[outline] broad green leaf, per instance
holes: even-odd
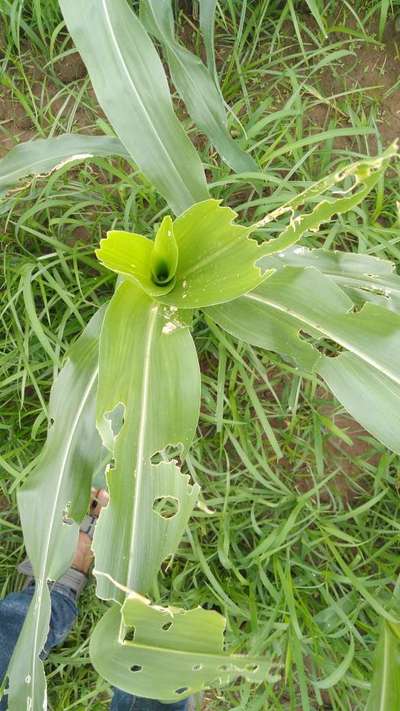
[[[203,37],[207,60],[208,68],[217,87],[219,87],[215,56],[214,41],[215,17],[216,12],[217,0],[199,0],[200,10],[200,27]]]
[[[167,285],[171,283],[175,276],[178,263],[178,249],[174,233],[172,220],[170,216],[165,216],[157,232],[151,256],[151,271],[154,282],[160,286]]]
[[[353,209],[363,201],[375,186],[388,164],[390,158],[397,155],[397,144],[393,144],[381,156],[357,162],[320,180],[277,209],[268,214],[253,227],[260,228],[274,221],[286,213],[290,214],[289,225],[275,238],[263,243],[263,255],[270,255],[287,249],[299,241],[303,234],[308,231],[318,231],[321,224],[330,220],[334,215],[345,213]],[[308,201],[313,201],[329,190],[333,191],[330,196],[317,203],[310,213],[303,208]],[[349,188],[347,183],[351,178],[352,183]],[[299,213],[295,214],[298,209]]]
[[[87,136],[76,134],[64,134],[56,138],[37,139],[22,143],[13,148],[0,162],[0,194],[4,194],[17,186],[21,179],[31,175],[35,176],[40,175],[46,176],[70,163],[81,161],[99,156],[108,156],[117,155],[129,159],[129,154],[118,138],[106,136]]]
[[[296,266],[301,267],[312,266],[330,277],[350,295],[357,303],[370,300],[394,310],[400,311],[400,276],[394,272],[395,267],[393,263],[369,255],[326,250],[322,249],[311,249],[301,246],[289,248],[289,249],[274,256],[268,256],[260,260],[259,264],[265,269],[280,269],[286,266]]]
[[[91,637],[90,648],[91,659],[98,673],[115,686],[135,695],[147,698],[156,698],[162,701],[177,701],[216,682],[226,683],[241,675],[254,682],[266,681],[271,667],[270,659],[226,654],[223,649],[224,618],[217,613],[199,608],[188,611],[151,606],[147,600],[136,595],[128,596],[122,608],[123,624],[121,629],[121,611],[118,605],[113,605],[100,620]],[[128,629],[134,629],[134,640],[123,639]]]
[[[262,249],[255,240],[249,238],[253,228],[234,224],[236,213],[229,208],[220,206],[220,201],[211,199],[194,205],[176,219],[173,224],[173,231],[178,251],[178,262],[174,281],[161,288],[154,283],[150,266],[145,266],[147,255],[150,261],[150,247],[153,243],[143,237],[123,232],[111,232],[96,253],[98,257],[106,267],[130,277],[150,295],[156,298],[161,302],[180,309],[195,308],[230,300],[252,289],[264,280],[266,276],[255,264],[262,255]]]
[[[288,267],[273,274],[262,285],[252,292],[228,303],[205,309],[206,313],[222,327],[234,336],[244,341],[279,353],[304,369],[310,371],[315,370],[321,358],[320,354],[309,342],[299,337],[299,332],[306,329],[295,308],[299,308],[301,315],[305,310],[313,308],[319,312],[316,321],[321,320],[322,309],[326,308],[329,313],[346,312],[353,306],[348,296],[332,282],[313,269],[297,269]],[[316,298],[321,282],[323,286],[323,303],[320,297]],[[318,330],[312,329],[312,334],[317,338],[322,335]],[[285,308],[281,308],[281,300],[285,300]]]
[[[95,402],[98,366],[98,340],[103,314],[102,309],[93,318],[71,350],[66,364],[61,371],[52,388],[49,407],[50,423],[47,440],[39,462],[19,492],[18,502],[26,549],[32,564],[36,582],[35,593],[13,655],[8,672],[10,689],[9,696],[9,711],[20,711],[28,708],[32,711],[43,711],[46,688],[42,661],[38,659],[47,639],[51,609],[47,580],[57,580],[70,565],[76,548],[80,522],[87,511],[92,477],[101,459],[102,446],[95,424]]]
[[[186,448],[192,440],[199,416],[200,378],[197,356],[190,333],[179,321],[179,314],[156,303],[131,281],[125,281],[118,287],[107,310],[101,335],[97,411],[98,427],[106,446],[111,450],[114,460],[107,477],[110,495],[109,505],[101,512],[94,539],[98,593],[103,598],[123,599],[124,595],[119,586],[124,586],[141,593],[151,592],[161,562],[175,551],[197,498],[199,490],[168,456],[166,448],[170,446]],[[168,517],[162,511],[162,503],[175,505],[175,515]],[[113,426],[112,417],[120,409],[122,420],[120,428]]]
[[[187,108],[190,115],[199,128],[206,134],[217,149],[223,159],[236,172],[249,172],[258,170],[257,165],[253,159],[239,147],[238,143],[231,138],[227,126],[227,121],[223,99],[211,75],[199,57],[189,51],[177,41],[174,30],[174,21],[171,0],[142,0],[141,6],[142,16],[147,28],[162,44],[165,48],[172,80]]]
[[[379,643],[375,654],[374,673],[370,692],[366,708],[366,711],[397,711],[400,707],[400,641],[398,631],[396,631],[390,623],[384,621]]]
[[[354,340],[360,340],[377,338],[382,346],[382,353],[375,354],[373,340],[360,358],[357,354],[357,342],[354,347],[355,353],[347,352],[333,358],[325,359],[320,363],[319,372],[333,393],[351,415],[366,429],[393,451],[400,453],[400,380],[399,359],[400,337],[400,319],[398,315],[372,304],[367,304],[360,313]],[[391,358],[398,367],[384,367]],[[372,361],[368,363],[368,356]]]
[[[313,371],[320,358],[319,354],[310,343],[298,338],[299,326],[298,320],[287,315],[284,319],[280,312],[269,307],[262,303],[245,299],[241,297],[233,301],[205,309],[205,312],[225,330],[240,340],[278,353],[284,357],[290,359],[307,371]]]
[[[195,202],[207,198],[208,193],[204,173],[199,157],[174,113],[166,76],[160,59],[145,29],[125,0],[88,0],[83,3],[79,0],[60,0],[60,4],[68,29],[86,65],[99,102],[123,144],[144,173],[154,184],[177,214]]]
[[[353,302],[332,280],[313,268],[286,267],[274,274],[255,290],[228,304],[207,309],[207,313],[224,328],[241,339],[275,350],[306,368],[307,364],[299,355],[299,343],[305,343],[298,333],[304,332],[317,339],[325,338],[335,341],[345,352],[334,358],[330,358],[315,351],[315,361],[311,361],[311,365],[325,380],[336,396],[356,420],[393,451],[400,452],[400,331],[400,315],[375,304],[368,303],[358,312],[353,312]],[[268,334],[278,328],[276,314],[288,338],[282,345],[283,331],[279,339],[275,334],[270,335],[263,345],[257,332],[262,329]]]

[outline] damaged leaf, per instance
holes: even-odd
[[[98,369],[98,338],[105,310],[101,310],[92,319],[69,353],[69,357],[52,388],[49,407],[50,425],[46,442],[39,462],[18,493],[18,501],[25,543],[36,581],[35,593],[30,606],[8,670],[10,689],[8,700],[9,711],[28,709],[32,711],[43,711],[43,701],[46,691],[43,664],[39,657],[46,642],[50,622],[51,604],[47,581],[59,579],[70,565],[76,548],[80,523],[88,508],[92,476],[102,458],[102,444],[95,425],[95,403]]]
[[[100,620],[91,638],[90,653],[93,664],[97,671],[113,685],[137,696],[169,702],[181,700],[202,689],[216,683],[226,684],[240,675],[254,682],[268,681],[271,663],[268,657],[229,655],[223,651],[224,618],[215,611],[208,611],[198,608],[188,611],[172,608],[163,608],[150,605],[149,601],[136,595],[127,596],[122,608],[122,626],[120,606],[114,604]],[[132,633],[124,640],[129,629]]]
[[[353,209],[365,199],[377,183],[392,157],[397,155],[397,143],[390,145],[381,156],[357,162],[318,181],[286,203],[264,217],[253,227],[258,229],[274,221],[286,213],[290,214],[289,225],[275,238],[264,242],[262,246],[264,255],[270,255],[287,249],[298,242],[304,233],[308,231],[316,232],[322,224],[329,221],[334,215],[343,214]],[[318,203],[310,212],[306,212],[305,205],[310,201],[314,202],[317,198],[329,190],[333,192]],[[350,187],[346,184],[351,181]]]
[[[331,278],[334,282],[344,289],[356,304],[361,304],[366,301],[372,301],[396,311],[400,311],[400,276],[395,273],[395,266],[392,262],[369,255],[358,253],[349,253],[338,251],[330,251],[323,249],[309,249],[303,246],[296,246],[276,255],[263,258],[260,263],[264,269],[281,269],[287,266],[307,267],[312,266]]]
[[[0,162],[0,195],[14,188],[22,178],[29,176],[48,175],[54,171],[58,170],[68,163],[74,163],[98,156],[109,156],[116,155],[129,159],[129,154],[117,137],[104,136],[90,136],[71,134],[64,134],[56,138],[36,139],[22,143],[13,148]]]
[[[332,280],[312,267],[306,268],[285,267],[252,292],[230,303],[207,309],[207,313],[221,326],[239,338],[278,352],[306,370],[312,370],[319,373],[338,399],[358,422],[393,451],[400,452],[400,363],[398,355],[400,351],[400,314],[369,302],[358,312],[354,312],[352,299]],[[323,355],[299,333],[304,332],[314,339],[331,339],[344,351],[335,357]]]
[[[175,461],[163,461],[153,465],[152,456],[170,446],[180,444],[185,450],[193,438],[199,414],[200,378],[197,356],[189,330],[179,319],[179,315],[152,301],[146,293],[128,280],[118,287],[107,310],[101,335],[97,408],[98,427],[104,442],[111,451],[114,462],[108,473],[110,500],[108,506],[102,510],[94,537],[98,594],[103,598],[121,600],[125,597],[118,586],[124,586],[142,593],[151,592],[162,560],[175,552],[198,496],[199,486],[190,484],[189,477],[181,473]],[[174,517],[164,517],[153,507],[159,497],[172,497],[180,503]],[[117,434],[111,431],[110,414],[122,404],[124,412],[122,423]]]

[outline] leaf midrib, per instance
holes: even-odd
[[[140,499],[138,493],[141,489],[145,460],[146,425],[149,401],[149,392],[151,365],[151,352],[155,327],[160,306],[152,304],[150,309],[147,330],[144,353],[143,378],[140,401],[137,405],[140,410],[140,416],[137,443],[135,473],[134,500],[134,505],[132,521],[132,532],[130,544],[129,558],[126,583],[128,587],[134,588],[130,580],[133,566],[136,540],[140,538],[140,530],[138,532]]]

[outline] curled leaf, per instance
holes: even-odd
[[[172,219],[169,215],[165,216],[157,232],[150,258],[151,272],[154,283],[161,287],[169,285],[175,277],[178,261],[178,249],[173,229]]]
[[[133,280],[135,284],[139,286],[150,296],[155,297],[167,293],[174,287],[174,281],[160,285],[153,280],[151,269],[151,260],[154,242],[142,235],[125,231],[114,230],[107,233],[107,238],[100,241],[100,246],[96,253],[97,258],[108,268]]]
[[[255,263],[263,256],[262,246],[249,237],[254,228],[235,224],[236,212],[220,205],[220,201],[211,199],[193,205],[174,221],[169,217],[165,217],[154,242],[142,236],[122,231],[109,232],[106,240],[101,241],[100,248],[96,253],[100,261],[107,267],[128,277],[136,283],[149,295],[161,302],[179,309],[193,309],[231,300],[255,288],[265,279],[266,275]]]

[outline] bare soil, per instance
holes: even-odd
[[[382,45],[377,45],[366,42],[357,42],[351,49],[353,56],[345,57],[340,71],[334,72],[328,67],[319,74],[318,81],[322,96],[327,99],[343,92],[361,90],[364,108],[367,102],[377,109],[378,125],[383,144],[388,145],[400,136],[400,85],[398,84],[400,75],[400,60],[399,47],[400,33],[396,30],[395,22],[391,21],[386,28]],[[330,104],[323,102],[309,110],[309,121],[319,128],[327,128],[332,109]],[[336,143],[337,147],[346,147],[353,142],[351,138],[339,138]],[[375,27],[370,27],[370,34],[376,36]],[[358,94],[354,94],[352,101],[356,106]],[[371,149],[377,148],[372,140]],[[336,39],[343,39],[343,35],[338,35]],[[340,109],[340,98],[337,105]]]
[[[29,81],[29,86],[38,106],[47,106],[47,112],[44,124],[48,118],[50,130],[51,118],[62,112],[64,120],[72,105],[71,101],[63,111],[66,97],[63,87],[86,76],[86,68],[78,53],[74,53],[56,62],[53,67],[55,77],[53,81],[45,70],[29,61],[28,47],[26,54],[27,58],[25,70]],[[38,132],[31,117],[18,99],[12,88],[7,86],[2,86],[0,92],[0,159],[17,144],[38,137]],[[88,133],[93,133],[93,117],[85,106],[79,106],[76,111],[74,119],[74,130],[81,129]],[[21,91],[26,94],[26,88],[18,85]],[[46,133],[46,125],[42,125],[45,133]],[[89,90],[94,94],[93,90]]]

